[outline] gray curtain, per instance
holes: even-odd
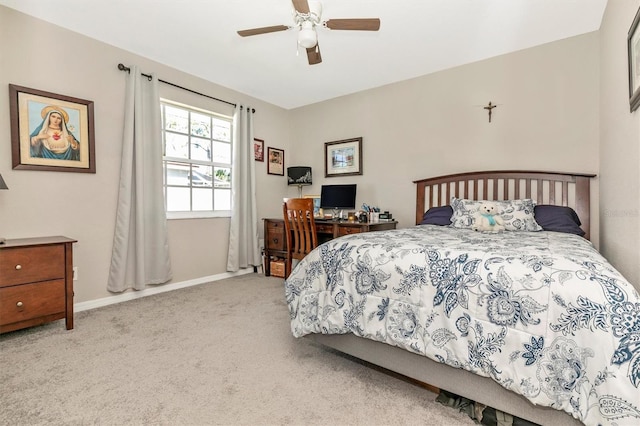
[[[142,76],[137,67],[132,66],[127,77],[125,99],[125,113],[119,195],[111,261],[107,289],[112,292],[121,292],[128,289],[143,290],[147,284],[160,284],[169,281],[172,276],[169,251],[163,188],[161,118],[157,79],[154,75],[150,78]]]
[[[234,114],[233,127],[234,131],[232,165],[232,205],[227,266],[227,271],[235,272],[242,268],[247,268],[262,265],[259,245],[258,224],[256,201],[255,167],[253,143],[253,113],[251,108],[237,105]]]

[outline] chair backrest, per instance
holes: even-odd
[[[316,225],[314,218],[314,207],[312,198],[285,198],[283,205],[283,214],[289,259],[301,259],[318,245]]]

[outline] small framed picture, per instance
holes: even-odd
[[[12,153],[13,169],[96,173],[95,154],[94,103],[90,101],[10,84],[9,88]]]
[[[255,161],[265,162],[264,161],[264,140],[254,138],[254,157]]]
[[[284,176],[284,150],[270,147],[268,147],[267,158],[268,156],[267,172],[268,174]]]
[[[628,33],[628,38],[627,42],[628,46],[628,57],[629,79],[629,92],[630,112],[635,111],[640,105],[640,33],[638,30],[638,26],[640,19],[640,10],[638,10],[633,21]]]
[[[325,177],[340,176],[359,175],[363,175],[362,166],[362,137],[349,139],[325,143]]]
[[[314,207],[314,216],[315,218],[319,218],[323,217],[323,210],[320,206],[320,195],[305,195],[304,198],[311,198],[313,199]]]

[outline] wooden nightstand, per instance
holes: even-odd
[[[12,331],[64,318],[67,330],[73,329],[73,268],[72,245],[77,241],[66,237],[52,237],[17,239],[10,239],[0,246],[0,333]]]
[[[397,221],[364,223],[343,221],[338,221],[316,220],[316,226],[319,244],[340,236],[358,233],[394,229],[397,227]],[[284,219],[280,219],[264,218],[264,253],[265,259],[264,270],[265,276],[271,276],[270,263],[271,258],[279,258],[286,259],[287,255],[287,250],[284,223]]]

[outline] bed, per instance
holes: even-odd
[[[640,298],[633,286],[600,255],[590,242],[590,181],[595,175],[526,171],[493,171],[456,174],[416,181],[416,227],[345,236],[324,243],[302,260],[284,283],[291,319],[291,328],[295,337],[305,336],[338,351],[539,424],[638,425],[640,421]],[[474,227],[486,203],[505,209],[491,225],[507,223],[496,232],[477,232]],[[573,227],[567,230],[541,214],[547,207],[550,211],[575,212]],[[437,216],[450,207],[454,213],[445,226]]]

